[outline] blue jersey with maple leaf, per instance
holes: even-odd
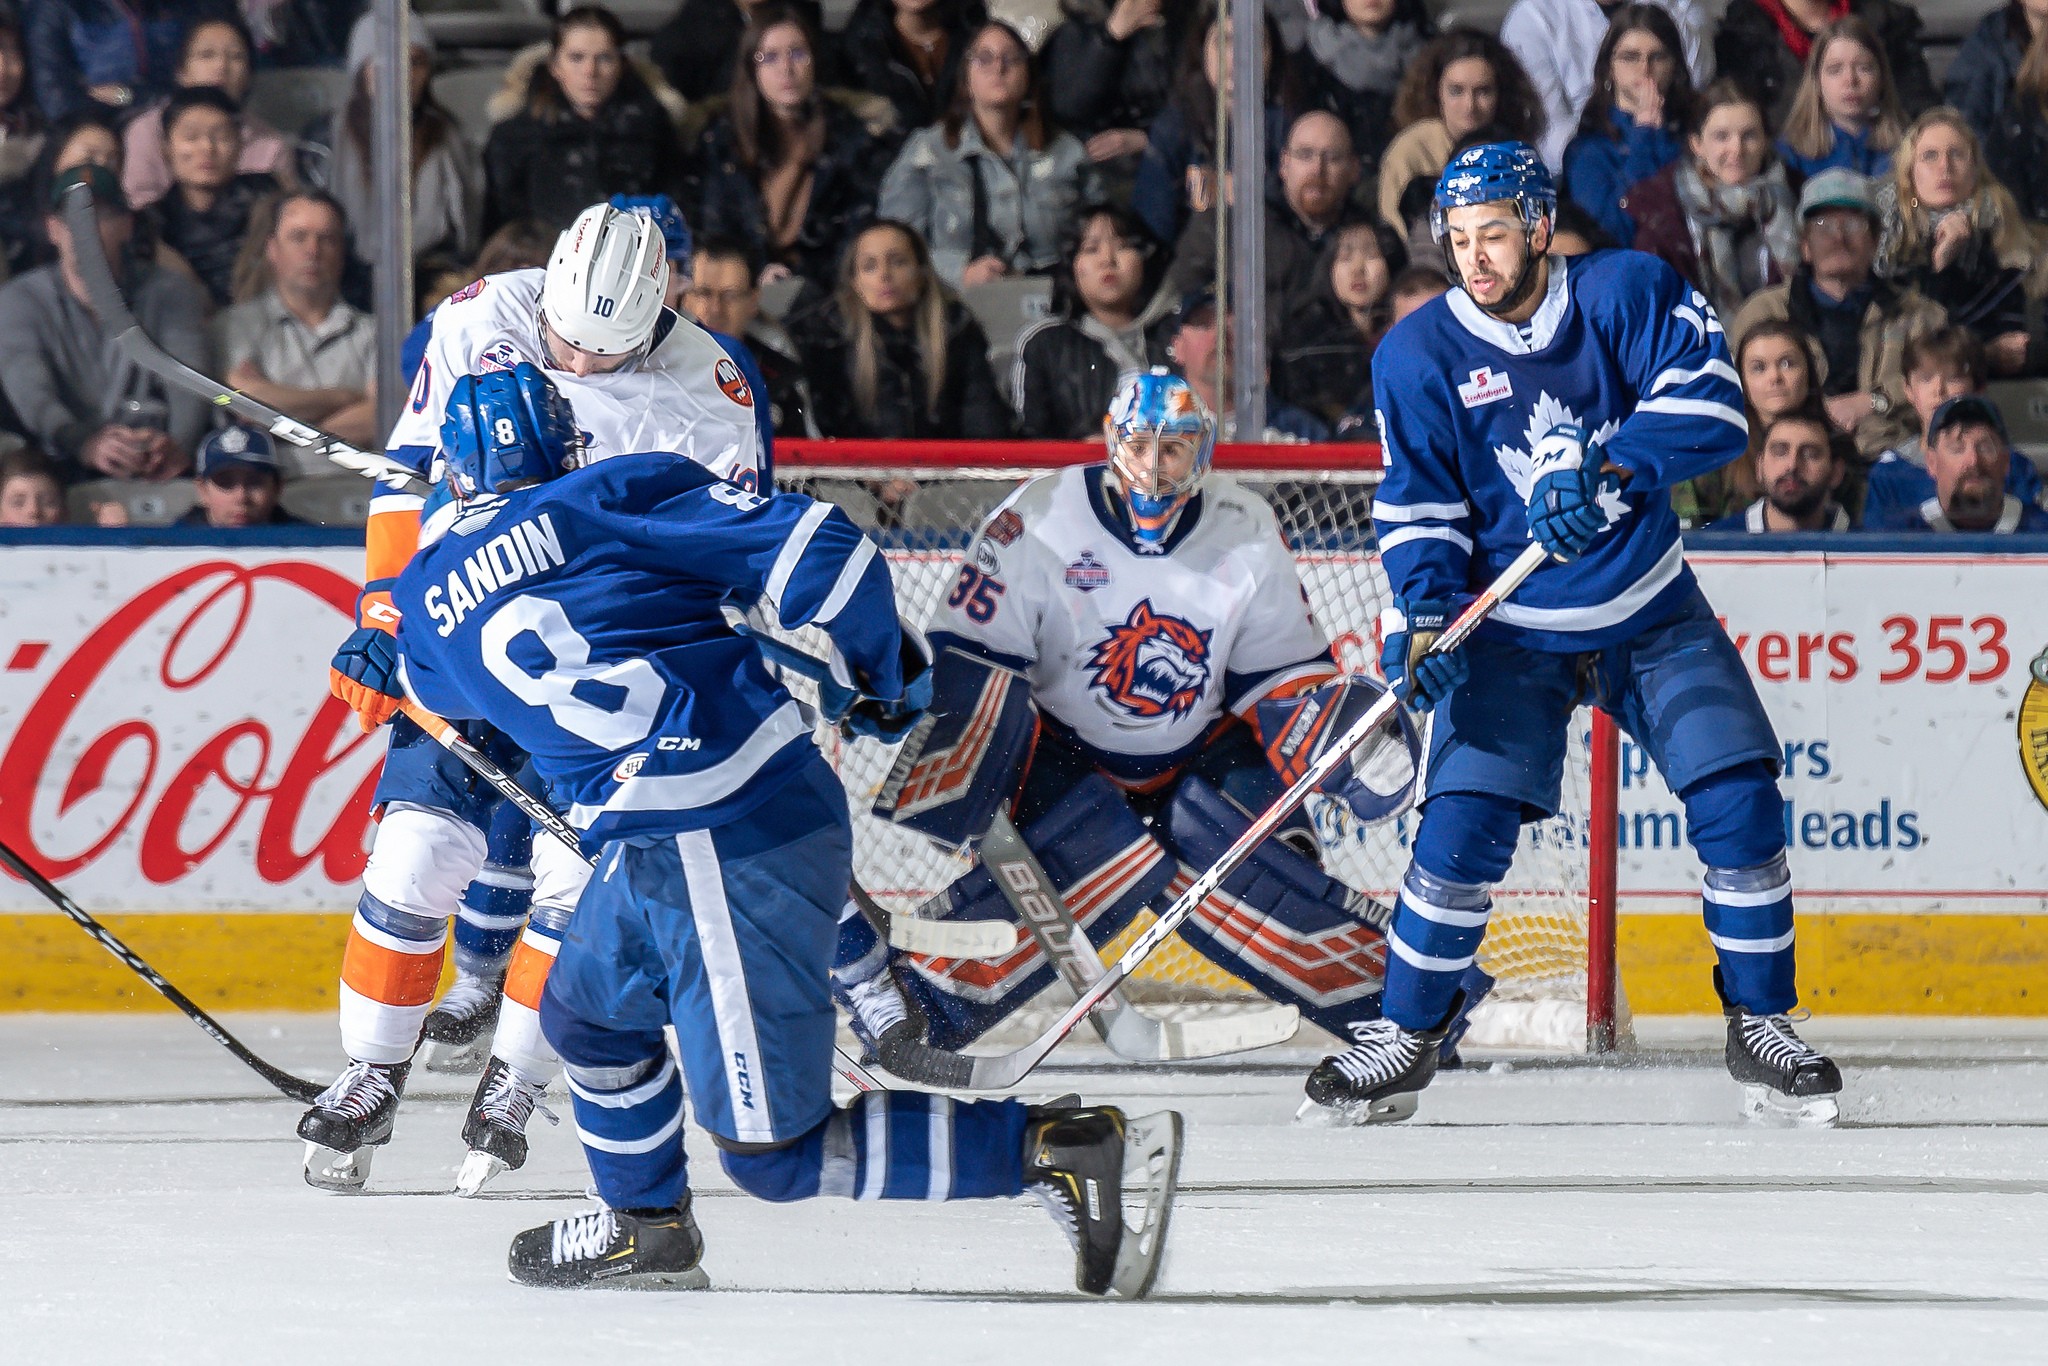
[[[1539,650],[1569,652],[1603,648],[1676,613],[1694,592],[1668,490],[1739,457],[1748,443],[1743,400],[1719,320],[1706,300],[1660,259],[1628,250],[1552,259],[1547,296],[1527,324],[1513,325],[1486,314],[1459,288],[1439,297],[1394,327],[1375,354],[1372,380],[1387,472],[1371,509],[1386,571],[1395,593],[1411,601],[1452,597],[1482,589],[1527,547],[1531,449],[1558,424],[1577,423],[1628,476],[1621,493],[1604,500],[1609,524],[1581,560],[1542,567],[1480,628],[1489,635]]]

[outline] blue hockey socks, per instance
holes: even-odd
[[[600,1197],[614,1209],[667,1209],[679,1205],[687,1190],[687,1170],[682,1137],[684,1094],[680,1073],[660,1034],[611,1036],[617,1040],[636,1039],[657,1049],[658,1056],[611,1064],[584,1061],[565,1065],[573,1116]]]
[[[1023,1138],[1028,1108],[1018,1101],[957,1101],[944,1096],[908,1091],[878,1091],[860,1095],[791,1144],[771,1149],[721,1149],[721,1161],[727,1173],[741,1188],[762,1199],[781,1203],[829,1195],[843,1198],[936,1201],[1014,1196],[1023,1189]]]
[[[455,962],[459,971],[471,976],[494,977],[502,973],[528,917],[533,895],[533,879],[529,869],[532,835],[530,819],[506,802],[493,814],[483,869],[463,892],[453,933]]]
[[[1797,1004],[1791,876],[1785,856],[1781,853],[1767,865],[1744,869],[1709,868],[1703,882],[1704,921],[1719,962],[1723,983],[1731,1000],[1754,1014],[1781,1014]]]

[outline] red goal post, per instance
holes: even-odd
[[[1509,879],[1502,884],[1482,963],[1501,980],[1494,1043],[1604,1053],[1628,1041],[1628,1018],[1615,967],[1618,735],[1605,714],[1587,710],[1574,722],[1564,810],[1556,820],[1528,828]],[[777,439],[774,483],[836,501],[879,542],[892,564],[903,614],[922,626],[956,573],[979,523],[1025,478],[1105,457],[1099,442],[879,441]],[[1374,623],[1386,592],[1370,524],[1369,506],[1383,467],[1374,443],[1272,444],[1222,443],[1214,466],[1268,500],[1302,569],[1304,586],[1343,666],[1377,674]],[[909,910],[963,869],[866,816],[867,796],[886,771],[889,755],[868,743],[840,745],[827,736],[828,750],[847,781],[856,817],[857,873],[892,909]],[[1397,889],[1411,815],[1395,833],[1383,825],[1325,852],[1333,874],[1388,902]],[[1214,969],[1171,962],[1156,975],[1161,1000],[1212,994]],[[1488,1040],[1475,1023],[1475,1043]]]

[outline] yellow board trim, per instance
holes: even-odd
[[[1797,916],[1799,973],[1804,1004],[1821,1014],[2048,1016],[2048,921],[2039,915],[1830,915]],[[342,914],[176,914],[105,915],[108,928],[207,1010],[332,1010],[349,916]],[[155,992],[66,918],[55,913],[0,915],[0,1011],[88,1011],[170,1008]],[[1623,915],[1617,947],[1628,1001],[1638,1014],[1716,1013],[1710,982],[1712,952],[1697,916]],[[1167,946],[1191,960],[1175,976],[1183,981],[1207,966],[1178,945]]]

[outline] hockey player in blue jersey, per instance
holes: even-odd
[[[845,792],[813,743],[811,722],[722,615],[728,601],[752,602],[785,629],[817,625],[832,641],[837,711],[859,732],[894,737],[917,720],[929,688],[923,639],[898,628],[888,566],[841,511],[797,494],[764,499],[679,456],[648,453],[574,469],[575,432],[546,377],[526,365],[457,381],[441,439],[452,484],[465,501],[447,535],[412,561],[393,590],[401,624],[391,665],[369,681],[391,695],[401,687],[442,715],[486,719],[523,748],[598,860],[541,999],[541,1021],[569,1076],[571,1107],[604,1207],[520,1234],[509,1252],[512,1277],[535,1286],[705,1285],[686,1172],[681,1119],[686,1091],[740,1188],[777,1202],[823,1195],[933,1200],[1040,1194],[1075,1240],[1078,1284],[1089,1293],[1144,1294],[1156,1270],[1178,1157],[1179,1117],[1169,1113],[1130,1122],[1117,1110],[870,1091],[842,1109],[830,1097],[833,1010],[827,983],[839,912],[852,872]],[[1125,1223],[1126,1171],[1141,1214]],[[674,1026],[681,1074],[663,1037]]]
[[[1796,1006],[1792,905],[1777,741],[1745,668],[1685,564],[1667,490],[1738,457],[1747,441],[1741,396],[1717,316],[1704,298],[1656,258],[1621,250],[1568,259],[1547,256],[1557,200],[1548,170],[1526,144],[1475,146],[1452,159],[1437,184],[1432,221],[1455,287],[1396,326],[1374,356],[1375,397],[1387,471],[1372,512],[1396,606],[1382,620],[1382,670],[1413,706],[1434,713],[1423,811],[1390,933],[1384,1019],[1310,1075],[1309,1099],[1359,1120],[1405,1117],[1436,1071],[1436,1040],[1456,1012],[1460,975],[1473,961],[1488,920],[1491,887],[1506,873],[1523,823],[1556,812],[1569,717],[1582,701],[1606,709],[1647,752],[1686,807],[1689,840],[1704,862],[1704,919],[1718,959],[1713,978],[1727,1017],[1726,1061],[1753,1116],[1771,1110],[1805,1123],[1833,1123],[1840,1072],[1795,1034],[1785,1015]],[[1424,657],[1449,620],[1534,539],[1554,556],[1457,651]]]

